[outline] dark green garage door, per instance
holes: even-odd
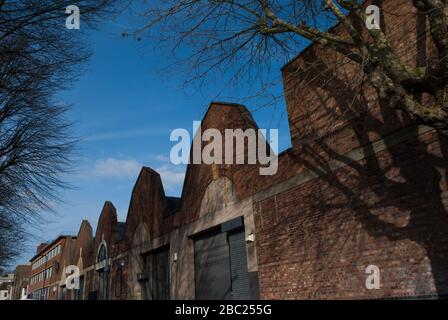
[[[198,238],[195,242],[195,255],[196,299],[204,300],[211,299],[217,300],[228,299],[250,299],[250,294],[249,277],[247,267],[247,263],[245,242],[244,229],[240,227],[234,230],[223,232],[218,231]]]
[[[165,248],[162,250],[160,250],[152,254],[153,265],[152,276],[152,300],[170,300],[170,295],[169,258],[169,248]]]
[[[202,300],[211,299],[216,300],[227,299],[231,299],[231,285],[230,264],[230,260],[226,233],[219,233],[195,241],[195,254],[196,298]]]
[[[244,230],[228,233],[228,238],[230,257],[231,270],[232,282],[232,299],[236,300],[241,299],[250,299],[250,289],[248,272],[246,251],[245,242],[245,235]]]

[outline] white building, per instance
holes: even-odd
[[[11,286],[11,284],[7,283],[4,283],[0,284],[0,300],[8,300],[9,298]]]
[[[0,300],[9,300],[11,295],[14,278],[14,274],[10,273],[5,275],[0,276]]]

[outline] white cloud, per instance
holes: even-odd
[[[170,162],[170,158],[168,156],[161,154],[159,154],[152,157],[152,158],[160,162],[164,163],[168,163]]]
[[[154,136],[168,134],[170,133],[167,129],[153,128],[140,128],[138,129],[129,130],[123,131],[116,131],[108,132],[93,134],[84,138],[83,141],[89,142],[102,141],[122,139],[136,138]]]
[[[123,222],[121,221],[126,221],[127,215],[127,209],[119,209],[121,210],[117,210],[117,217],[118,221]]]
[[[93,169],[86,171],[84,177],[89,179],[93,176],[102,178],[123,179],[128,179],[131,181],[136,181],[137,177],[144,165],[135,159],[120,159],[109,157],[107,158],[97,159],[94,164]],[[160,162],[165,163],[159,166],[149,166],[151,167],[160,174],[165,190],[169,193],[180,193],[181,191],[185,176],[186,166],[178,166],[163,162],[164,158],[160,157],[159,156]]]
[[[178,167],[173,165],[164,165],[155,169],[160,175],[165,189],[165,190],[172,191],[180,191],[181,188],[184,181],[185,175],[185,168]]]
[[[98,176],[104,177],[115,178],[136,178],[138,175],[143,165],[133,159],[123,159],[107,158],[105,159],[100,159],[96,160],[94,167],[93,173]]]

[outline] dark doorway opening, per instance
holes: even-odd
[[[203,300],[231,300],[250,299],[250,284],[247,263],[244,223],[242,217],[225,223],[202,234],[194,239],[195,257],[195,275],[196,299]]]
[[[144,279],[141,280],[143,287],[144,295],[144,299],[149,300],[170,300],[170,263],[169,246],[165,246],[155,250],[143,256],[144,268]]]

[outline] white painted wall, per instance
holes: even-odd
[[[0,290],[0,300],[8,300],[9,298],[9,291],[7,290]]]

